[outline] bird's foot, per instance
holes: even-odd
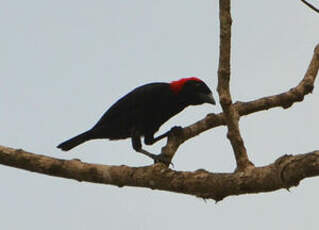
[[[181,126],[176,126],[172,127],[170,131],[172,134],[179,135],[182,133],[183,129]]]
[[[153,159],[154,160],[154,164],[158,163],[162,163],[166,165],[167,166],[171,165],[174,166],[168,158],[168,157],[163,154],[158,154],[160,155],[153,154],[143,149],[139,149],[141,150],[137,151]]]

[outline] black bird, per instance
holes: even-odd
[[[168,136],[169,131],[159,136],[154,138],[154,134],[159,130],[160,126],[172,117],[180,112],[189,105],[197,105],[205,103],[216,104],[211,91],[205,83],[196,77],[190,77],[167,83],[163,82],[146,84],[136,88],[120,99],[108,109],[96,124],[89,130],[66,141],[56,147],[67,151],[89,140],[106,138],[112,140],[131,138],[133,149],[150,157],[155,160],[155,162],[159,161],[159,155],[152,154],[142,148],[141,137],[144,137],[144,144],[150,145]]]

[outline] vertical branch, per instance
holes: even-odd
[[[248,167],[253,165],[248,158],[246,149],[242,138],[240,133],[239,126],[239,115],[232,103],[232,98],[231,98],[229,82],[230,82],[230,78],[231,44],[231,26],[232,22],[231,13],[231,0],[220,0],[219,3],[220,32],[220,50],[218,73],[218,84],[217,89],[220,99],[220,103],[225,114],[226,122],[228,130],[227,136],[231,143],[235,156],[237,164],[237,170],[243,170]]]

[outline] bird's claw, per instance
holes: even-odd
[[[172,127],[170,131],[172,134],[179,135],[182,133],[183,129],[181,126],[176,126]]]
[[[141,150],[138,150],[138,152],[143,154],[153,159],[154,160],[154,164],[158,163],[162,163],[166,165],[167,166],[172,165],[174,168],[174,164],[170,162],[172,161],[164,154],[161,154],[157,155],[149,152],[143,149],[139,149]]]

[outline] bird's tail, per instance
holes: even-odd
[[[58,145],[57,148],[59,148],[64,151],[67,151],[89,140],[93,138],[92,137],[90,130],[89,130],[70,139]]]

